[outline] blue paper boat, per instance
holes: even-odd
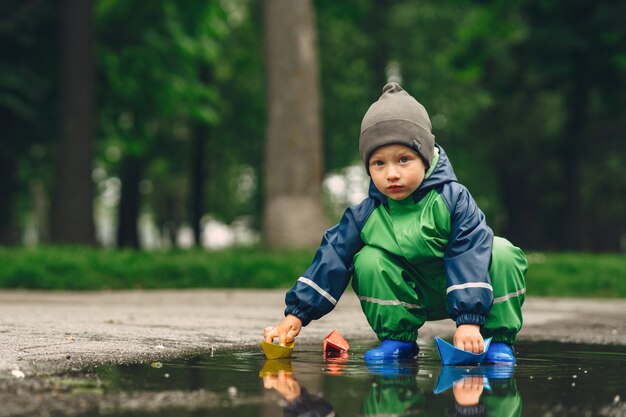
[[[436,395],[444,392],[454,386],[454,384],[466,378],[473,377],[483,377],[483,386],[485,390],[491,391],[489,380],[486,375],[487,371],[485,367],[475,367],[467,368],[455,366],[443,366],[440,372],[434,392]]]
[[[439,337],[435,337],[435,342],[443,365],[477,365],[481,363],[485,356],[491,342],[491,338],[485,339],[484,342],[484,351],[479,354],[472,353],[455,347]]]

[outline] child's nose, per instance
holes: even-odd
[[[394,180],[399,178],[399,174],[397,169],[393,167],[390,167],[387,172],[387,176],[388,180]]]

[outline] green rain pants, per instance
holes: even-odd
[[[442,261],[438,259],[436,264],[413,265],[403,258],[376,247],[367,245],[359,251],[354,260],[354,274],[352,285],[361,302],[361,306],[371,327],[381,341],[387,339],[412,341],[416,339],[419,328],[428,320],[439,320],[448,318],[446,294],[446,281]],[[524,276],[527,269],[527,261],[522,251],[503,238],[494,237],[491,264],[489,269],[494,300],[489,314],[481,331],[484,338],[493,337],[493,341],[501,341],[513,344],[523,322],[521,309],[525,296],[525,281]]]

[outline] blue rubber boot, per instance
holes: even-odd
[[[492,342],[489,347],[484,359],[485,363],[516,364],[515,355],[512,346],[506,343],[502,342]]]
[[[366,352],[363,360],[367,363],[373,363],[388,360],[393,360],[415,356],[419,352],[419,348],[415,342],[391,340],[388,339],[383,341],[379,346]]]

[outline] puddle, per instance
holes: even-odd
[[[433,344],[422,345],[419,360],[368,367],[362,361],[363,353],[372,346],[351,342],[350,356],[323,358],[321,346],[296,346],[292,359],[267,361],[261,351],[217,352],[212,355],[171,362],[98,368],[93,371],[106,394],[124,393],[127,399],[141,403],[142,396],[159,403],[154,406],[118,407],[99,413],[114,416],[295,416],[366,416],[371,415],[422,416],[475,415],[504,416],[616,416],[625,414],[626,350],[622,347],[573,345],[553,343],[518,343],[518,365],[514,368],[499,366],[471,367],[442,367]]]

